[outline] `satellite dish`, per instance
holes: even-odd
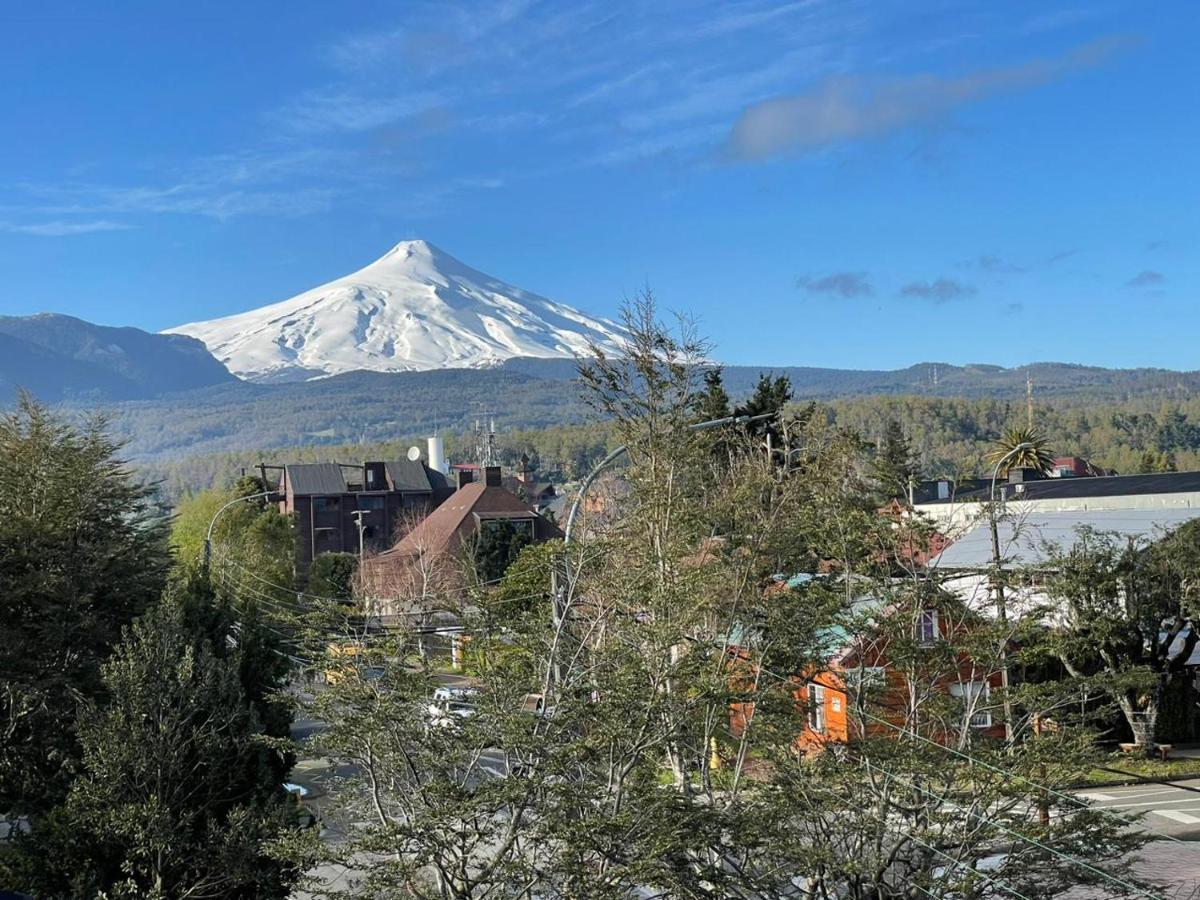
[[[421,454],[420,448],[416,446],[411,446],[407,452],[407,458],[411,461],[419,461]]]

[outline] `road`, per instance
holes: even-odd
[[[1143,816],[1141,823],[1145,829],[1159,835],[1168,835],[1182,840],[1200,841],[1200,777],[1161,784],[1150,783],[1116,787],[1103,787],[1079,792],[1079,796],[1091,801],[1098,807],[1112,810],[1122,815],[1139,814]]]

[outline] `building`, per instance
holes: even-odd
[[[893,664],[891,642],[897,634],[911,631],[913,640],[932,649],[944,641],[961,638],[980,621],[977,612],[963,605],[901,612],[866,595],[854,601],[855,613],[871,623],[855,634],[840,626],[830,627],[823,636],[831,652],[827,667],[793,674],[794,695],[806,721],[795,741],[799,750],[810,753],[866,736],[894,736],[906,727],[903,712],[910,696],[949,696],[958,701],[959,729],[971,729],[989,738],[1004,738],[1004,727],[994,712],[997,704],[992,695],[1001,687],[1001,674],[995,667],[981,666],[962,652],[947,660],[935,654],[931,668],[915,672],[900,672]],[[753,632],[741,632],[731,641],[740,648],[733,652],[748,664],[747,683],[753,682]],[[799,591],[829,576],[801,574],[779,583],[775,591]],[[731,728],[737,734],[753,711],[754,703],[742,703],[731,708]],[[861,705],[867,711],[860,715],[853,714]],[[863,702],[868,695],[871,701],[868,708]],[[912,616],[897,622],[896,616]]]
[[[470,470],[456,470],[457,489],[418,524],[401,537],[391,548],[367,559],[364,565],[364,581],[370,593],[383,600],[411,593],[411,574],[420,569],[422,583],[435,580],[443,587],[456,580],[457,566],[463,551],[474,537],[499,522],[509,523],[536,543],[563,536],[557,526],[504,486],[500,466],[487,466],[482,469],[483,478],[477,482]]]
[[[1081,512],[1105,510],[1200,510],[1200,472],[1181,472],[1116,476],[1029,478],[1026,470],[1014,470],[1007,479],[996,482],[996,499],[1004,503],[1005,512],[1017,518],[1036,512]],[[916,495],[913,509],[929,518],[939,530],[956,541],[968,530],[978,527],[984,519],[991,487],[990,480],[975,480],[969,483],[935,482],[933,491],[923,490]]]
[[[306,571],[314,558],[323,553],[377,551],[386,548],[406,523],[423,518],[451,494],[446,476],[419,459],[409,458],[397,461],[371,461],[355,465],[335,463],[287,464],[279,467],[280,511],[293,518],[296,534],[296,565],[298,571]]]
[[[506,488],[541,513],[550,508],[558,496],[553,482],[538,480],[535,466],[526,453],[522,453],[517,470],[513,476],[505,477],[502,482]]]

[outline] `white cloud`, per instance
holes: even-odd
[[[76,221],[56,220],[32,223],[0,223],[0,231],[43,237],[57,237],[78,235],[101,232],[108,232],[132,229],[134,226],[124,223],[108,220]]]
[[[1074,71],[1099,65],[1130,43],[1126,38],[1111,38],[1084,45],[1065,54],[1011,66],[977,70],[955,78],[928,74],[870,79],[858,76],[830,77],[806,92],[763,101],[747,108],[734,124],[726,144],[726,157],[740,161],[755,161],[786,154],[812,151],[839,142],[874,137],[916,125],[931,123],[959,107],[999,94],[1018,91],[1049,83]]]

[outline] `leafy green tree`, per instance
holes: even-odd
[[[1177,471],[1177,465],[1173,454],[1167,451],[1158,451],[1147,449],[1142,453],[1137,466],[1136,472],[1142,474],[1163,473]]]
[[[1013,427],[1006,430],[996,442],[994,448],[988,455],[988,462],[992,465],[1001,464],[1000,474],[1004,475],[1013,469],[1031,469],[1042,474],[1048,474],[1053,468],[1054,456],[1050,450],[1047,438],[1037,428]]]
[[[307,592],[317,596],[349,602],[353,599],[355,578],[358,570],[358,559],[355,553],[321,553],[313,560],[309,568]]]
[[[171,596],[136,622],[103,669],[105,702],[88,706],[80,722],[83,766],[64,803],[19,844],[8,875],[40,896],[134,898],[228,897],[255,898],[286,897],[297,874],[295,864],[278,862],[267,853],[271,842],[289,837],[297,828],[297,810],[281,786],[279,759],[284,750],[268,738],[242,683],[239,652],[229,652],[227,639],[239,633],[227,629],[219,645],[213,645],[209,631],[220,613],[196,606],[194,598]]]
[[[1051,608],[1057,611],[1057,626],[1046,629],[1040,648],[1061,662],[1071,676],[1091,684],[1117,705],[1134,740],[1149,752],[1158,737],[1158,720],[1166,695],[1180,682],[1191,682],[1188,662],[1200,639],[1200,526],[1191,522],[1154,544],[1123,540],[1117,535],[1083,529],[1070,546],[1056,547],[1041,577]]]
[[[0,810],[14,814],[42,812],[61,798],[78,767],[80,754],[76,725],[78,707],[103,693],[99,667],[121,635],[121,629],[154,602],[162,591],[168,564],[165,523],[157,517],[152,489],[137,482],[119,457],[120,444],[110,437],[103,417],[72,425],[24,395],[15,411],[0,417]]]

